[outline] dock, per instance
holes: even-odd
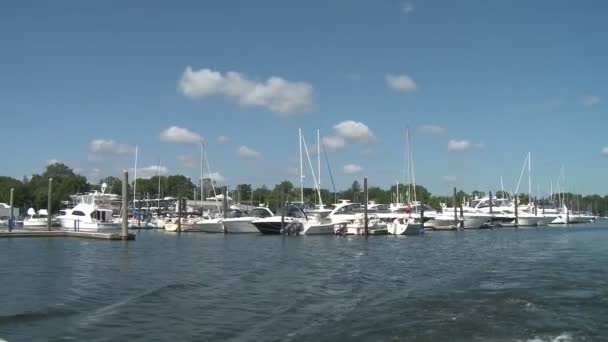
[[[89,239],[114,240],[135,240],[136,234],[131,233],[127,234],[126,238],[124,239],[120,232],[107,233],[95,232],[69,231],[46,231],[14,230],[10,232],[7,230],[2,230],[0,233],[0,238],[33,238],[40,237],[38,238],[59,237],[69,237]]]

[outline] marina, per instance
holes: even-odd
[[[565,336],[574,341],[601,341],[608,333],[608,320],[605,311],[608,270],[605,261],[608,256],[608,224],[601,220],[589,225],[546,228],[506,228],[490,230],[439,231],[417,236],[378,236],[367,239],[354,236],[270,236],[251,234],[176,234],[159,230],[140,230],[136,242],[127,244],[79,239],[0,239],[0,265],[3,288],[10,293],[0,309],[0,338],[10,341],[26,340],[136,340],[150,338],[161,340],[274,340],[297,341],[385,340],[390,339],[467,341],[474,335],[476,339],[496,341],[558,341]]]
[[[0,26],[2,30],[0,176],[0,342],[45,341],[365,342],[583,342],[608,341],[608,138],[608,82],[607,63],[608,1],[473,1],[469,0],[311,1],[8,1],[0,7]]]

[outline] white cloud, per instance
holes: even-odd
[[[220,144],[224,144],[229,142],[230,140],[231,139],[227,136],[221,135],[217,137],[217,142]]]
[[[73,169],[74,173],[77,174],[81,174],[83,171],[83,169],[78,167],[77,167]]]
[[[255,158],[259,156],[259,152],[251,148],[244,145],[241,145],[237,150],[238,155],[245,158]]]
[[[347,141],[356,142],[367,142],[371,141],[375,138],[373,133],[368,126],[361,122],[357,122],[352,120],[346,120],[335,125],[334,128],[336,136],[340,137]]]
[[[138,167],[137,172],[137,178],[148,179],[153,177],[157,175],[158,174],[163,175],[167,175],[169,172],[168,168],[164,166],[152,165],[144,167]],[[128,177],[135,177],[134,170],[132,167],[129,171],[130,176]]]
[[[350,143],[369,143],[375,141],[375,135],[368,126],[361,122],[350,120],[346,120],[334,125],[334,134],[330,136],[322,138],[325,148],[329,151],[337,151],[343,149]]]
[[[116,142],[113,140],[95,139],[90,144],[90,150],[92,153],[111,154],[124,154],[133,153],[134,149],[133,147],[129,145]]]
[[[212,173],[205,176],[205,178],[210,178],[213,182],[218,183],[224,183],[226,179],[225,177],[218,172],[212,172]]]
[[[447,175],[449,176],[443,176],[442,179],[443,181],[448,183],[452,183],[456,181],[456,177],[455,176],[451,176]]]
[[[265,82],[261,82],[248,79],[239,73],[230,71],[223,74],[217,70],[205,69],[193,70],[189,65],[185,70],[179,82],[179,89],[185,96],[195,99],[200,99],[220,95],[236,100],[240,105],[264,107],[275,113],[282,115],[310,110],[312,105],[313,87],[305,82],[293,82],[274,76],[268,78]]]
[[[472,144],[467,140],[450,140],[448,143],[448,151],[453,151],[457,152],[460,151],[464,151],[472,147]]]
[[[417,89],[417,86],[414,80],[410,77],[404,74],[402,75],[397,75],[387,74],[386,79],[387,85],[394,90],[404,92],[411,92]]]
[[[195,158],[194,156],[188,155],[179,155],[175,158],[182,163],[182,165],[189,168],[194,168],[198,165],[200,161]]]
[[[446,129],[443,127],[438,126],[434,125],[425,125],[418,127],[418,131],[422,133],[438,135],[445,133]]]
[[[203,138],[197,133],[191,131],[187,129],[176,126],[172,126],[160,133],[160,140],[164,142],[170,143],[193,144],[197,144],[202,142]]]
[[[415,6],[413,2],[408,1],[401,3],[401,9],[403,13],[408,14],[412,13],[415,9]]]
[[[46,165],[48,166],[49,165],[58,164],[56,163],[61,163],[63,162],[57,159],[50,159],[46,161]]]
[[[601,154],[605,156],[608,156],[608,147],[605,147],[601,149]]]
[[[453,152],[459,152],[475,148],[479,149],[484,147],[483,143],[472,144],[469,140],[450,140],[448,143],[448,151]]]
[[[360,166],[355,164],[345,164],[343,168],[344,173],[349,174],[354,174],[359,173],[364,169]]]
[[[586,107],[591,107],[596,105],[601,101],[599,97],[597,96],[586,96],[586,97],[582,99],[582,105]]]
[[[324,147],[329,151],[336,151],[341,149],[345,147],[346,146],[346,142],[343,138],[336,136],[331,136],[327,137],[323,137],[322,139]]]

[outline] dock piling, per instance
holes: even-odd
[[[465,221],[464,214],[463,205],[464,204],[460,203],[460,219],[461,217],[460,224],[460,228],[463,229],[464,229],[464,219]]]
[[[370,235],[369,234],[368,210],[368,188],[367,177],[365,177],[364,180],[364,184],[363,186],[365,202],[364,205],[364,231],[366,236]]]
[[[281,194],[280,196],[281,220],[281,233],[285,232],[284,231],[285,225],[285,215],[286,209],[285,202],[285,198],[283,194]]]
[[[421,207],[420,211],[420,215],[421,229],[424,229],[424,208],[421,204],[420,209]]]
[[[518,195],[516,194],[514,198],[515,218],[515,227],[518,227]]]
[[[14,219],[13,206],[14,192],[14,188],[11,188],[10,191],[10,198],[9,202],[10,208],[10,216],[9,220],[8,225],[9,232],[11,232],[14,226]]]
[[[124,241],[128,239],[128,171],[124,169],[123,173],[122,186],[122,226],[121,237]]]
[[[178,215],[177,222],[178,226],[177,231],[179,233],[181,233],[181,227],[182,209],[183,203],[181,195],[181,191],[178,196]]]
[[[223,216],[225,219],[228,218],[228,211],[227,192],[227,188],[225,185],[223,188],[223,196],[222,200],[223,208]]]
[[[52,181],[53,181],[52,177],[50,178],[49,179],[48,191],[47,202],[47,230],[50,231],[51,229],[52,206]]]
[[[453,189],[453,199],[454,217],[454,224],[457,229],[458,226],[458,217],[457,212],[456,197],[457,191],[455,186]]]

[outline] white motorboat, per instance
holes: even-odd
[[[213,218],[205,217],[193,223],[192,229],[199,232],[212,233],[224,233],[224,230],[222,220],[224,219],[217,217]]]
[[[387,223],[387,229],[389,234],[398,235],[419,235],[423,231],[421,223],[416,220],[412,218],[404,218],[400,219],[396,219],[392,222]]]
[[[63,230],[88,231],[92,232],[113,231],[121,230],[121,225],[119,220],[114,219],[112,210],[109,201],[115,197],[115,195],[105,194],[105,188],[103,185],[101,193],[97,191],[78,196],[80,202],[74,208],[63,210],[63,213],[57,217]]]
[[[234,234],[241,233],[261,233],[252,222],[255,220],[262,218],[270,217],[274,216],[271,210],[265,207],[256,207],[249,212],[249,214],[244,214],[241,210],[237,211],[233,210],[228,214],[228,218],[222,220],[223,227],[225,233],[230,233]]]
[[[28,216],[23,220],[23,228],[43,228],[47,227],[48,214],[46,209],[40,209],[37,213],[33,208],[29,208],[27,212]],[[60,222],[55,218],[51,218],[51,226],[57,226]]]

